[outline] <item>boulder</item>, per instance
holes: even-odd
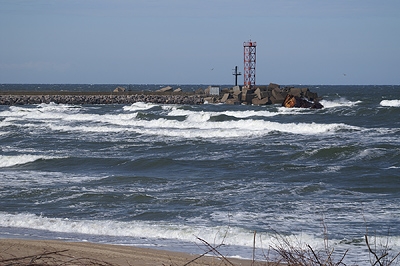
[[[310,92],[312,91],[307,91],[304,96],[310,100],[310,101],[314,101],[318,99],[318,94],[316,93]]]
[[[229,99],[230,95],[229,93],[225,93],[221,100],[222,103],[224,103]]]
[[[312,102],[297,96],[292,95],[288,94],[285,99],[281,106],[284,106],[289,108],[293,108],[295,107],[300,108],[304,108],[319,109],[323,108],[323,105],[318,102]]]
[[[117,88],[112,91],[115,92],[125,92],[126,90],[126,88],[121,87],[117,87]]]
[[[261,91],[261,95],[260,93],[261,97],[261,99],[264,98],[272,96],[272,92],[270,91]]]
[[[236,85],[238,86],[234,86],[233,89],[234,93],[236,91],[241,91],[240,86]]]
[[[233,96],[233,98],[238,99],[236,100],[241,101],[242,97],[242,92],[240,91],[234,91]]]
[[[268,89],[272,90],[275,89],[279,89],[280,87],[280,85],[274,83],[270,83],[268,86]]]
[[[244,90],[243,88],[242,92],[241,96],[242,94],[242,101],[245,101],[247,93],[247,90]]]
[[[271,104],[282,104],[282,101],[278,101],[274,96],[271,96],[269,97]]]
[[[225,103],[227,104],[238,105],[242,103],[238,100],[233,98],[229,98],[231,99],[227,99]]]
[[[254,93],[258,99],[262,99],[261,92],[260,88],[257,88]]]
[[[289,93],[291,95],[298,97],[302,97],[302,90],[298,88],[290,88]]]
[[[172,92],[173,90],[173,88],[169,86],[162,88],[156,91],[159,92]]]
[[[260,99],[258,99],[257,97],[252,99],[252,104],[255,105],[265,105],[270,103],[270,99],[268,97]]]
[[[196,90],[195,93],[195,94],[199,95],[200,94],[204,94],[204,90],[201,88],[200,88]]]
[[[214,97],[206,97],[205,99],[204,97],[204,102],[211,103],[215,103],[216,101]]]
[[[180,88],[176,89],[172,92],[182,92],[182,89]]]
[[[282,92],[278,89],[273,89],[272,91],[272,95],[275,99],[276,103],[282,103],[285,99],[285,97],[284,97]]]

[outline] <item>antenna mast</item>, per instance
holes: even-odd
[[[249,89],[255,86],[255,76],[256,56],[256,42],[252,42],[251,40],[247,42],[244,42],[243,47],[244,45],[244,86],[249,88]]]

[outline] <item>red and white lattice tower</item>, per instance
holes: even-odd
[[[256,42],[252,42],[251,40],[247,42],[244,42],[243,47],[244,45],[244,86],[250,88],[254,87],[255,85],[255,77],[256,57]]]

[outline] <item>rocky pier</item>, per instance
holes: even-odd
[[[0,92],[0,105],[24,105],[31,104],[52,103],[61,104],[81,105],[88,104],[86,105],[102,104],[132,104],[138,102],[142,102],[160,104],[173,104],[194,105],[203,104],[204,100],[201,96],[193,95],[160,95],[138,94],[128,94],[124,93],[103,95],[102,94],[94,95],[82,94],[78,95],[70,94],[48,94],[44,93],[40,95],[32,95],[29,93],[19,93],[1,94]]]
[[[319,98],[317,93],[312,92],[307,88],[283,87],[272,83],[267,86],[258,86],[254,88],[249,88],[237,86],[230,88],[221,89],[218,87],[209,86],[206,90],[200,89],[189,92],[184,92],[179,88],[175,90],[169,86],[156,91],[149,91],[133,92],[121,87],[116,88],[113,92],[79,92],[57,91],[38,92],[34,91],[13,91],[0,91],[0,105],[19,105],[49,103],[81,105],[85,104],[89,105],[100,104],[132,104],[138,102],[161,104],[197,105],[205,103],[214,103],[237,104],[260,105],[278,104],[288,107],[323,108],[318,102]]]
[[[307,88],[283,87],[277,84],[271,83],[266,86],[257,86],[254,88],[249,88],[237,86],[230,88],[222,89],[220,95],[209,95],[210,91],[205,91],[206,96],[204,100],[210,103],[242,104],[255,105],[263,105],[278,104],[288,107],[302,107],[309,108],[310,106],[303,104],[299,104],[291,106],[286,106],[284,101],[289,97],[295,97],[299,103],[301,99],[302,101],[311,103],[321,108],[323,106],[317,103],[320,99],[316,93],[312,92]]]

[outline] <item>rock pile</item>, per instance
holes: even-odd
[[[238,86],[228,89],[223,89],[219,97],[215,96],[206,97],[205,100],[210,103],[242,104],[264,105],[271,104],[282,104],[287,96],[290,95],[301,98],[304,98],[310,101],[316,101],[319,99],[317,93],[311,92],[308,88],[304,88],[286,87],[281,88],[280,85],[271,83],[267,86],[260,86],[256,88],[249,89],[245,87],[241,88]]]
[[[281,106],[284,106],[290,108],[294,108],[294,107],[299,108],[303,108],[320,109],[324,106],[317,101],[315,101],[313,102],[301,97],[290,95],[292,94],[288,94],[285,99]]]
[[[203,103],[203,98],[195,95],[191,96],[179,95],[154,95],[134,94],[132,95],[0,95],[0,105],[14,105],[37,104],[45,103],[70,104],[80,105],[83,104],[131,104],[137,102],[141,102],[163,104],[173,104],[196,105]]]
[[[14,92],[0,93],[0,105],[15,105],[34,104],[49,103],[53,102],[59,104],[130,104],[138,102],[165,104],[197,105],[205,102],[212,103],[241,104],[263,105],[272,104],[282,104],[288,107],[322,108],[322,105],[318,104],[318,94],[312,92],[307,88],[283,87],[272,83],[267,86],[261,86],[251,89],[244,87],[236,86],[232,88],[226,88],[221,90],[217,87],[211,89],[211,85],[207,90],[199,89],[193,92],[184,92],[179,88],[175,90],[169,86],[153,92],[126,92],[125,88],[119,87],[110,94],[98,92],[93,93],[85,92],[74,93],[64,92],[39,92],[39,94],[31,92],[16,93]]]

